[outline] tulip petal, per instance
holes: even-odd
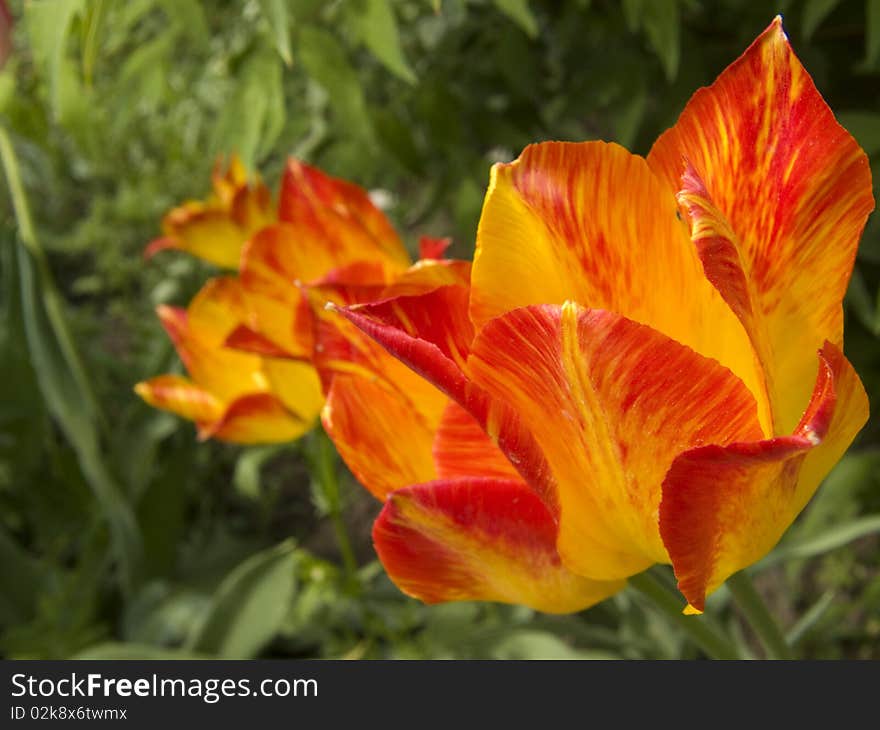
[[[473,335],[473,329],[467,313],[468,303],[467,291],[459,287],[445,287],[421,296],[402,297],[384,302],[338,310],[348,321],[377,342],[395,358],[462,406],[476,421],[480,427],[501,450],[530,487],[536,491],[554,513],[558,507],[552,475],[541,451],[529,431],[524,428],[518,415],[500,399],[491,397],[481,388],[469,380],[463,371]]]
[[[405,271],[386,287],[381,296],[382,299],[404,296],[414,296],[427,293],[444,286],[469,286],[471,263],[467,261],[439,259],[422,259]]]
[[[199,203],[188,203],[169,212],[163,220],[164,237],[151,243],[145,251],[145,256],[149,258],[162,250],[171,249],[181,250],[222,268],[234,269],[238,267],[241,250],[248,235],[229,217],[228,212],[207,208]]]
[[[214,333],[209,329],[205,336],[189,325],[188,311],[163,305],[157,308],[157,313],[192,379],[198,386],[211,393],[223,403],[247,393],[266,391],[268,385],[260,367],[260,358],[254,355],[226,348],[214,341]]]
[[[223,268],[238,269],[242,247],[251,234],[274,219],[270,192],[257,178],[249,185],[246,171],[239,158],[233,155],[225,171],[219,159],[212,174],[213,194],[205,201],[190,201],[170,211],[163,219],[163,237],[151,243],[144,252],[147,259],[162,250],[171,248],[185,251]]]
[[[843,321],[841,302],[851,273],[858,241],[873,203],[868,159],[853,138],[841,127],[792,50],[778,17],[744,54],[721,74],[712,86],[696,91],[675,126],[659,137],[647,160],[671,192],[682,190],[683,202],[690,209],[695,240],[711,238],[728,241],[720,249],[714,244],[701,251],[707,274],[744,322],[767,373],[776,434],[791,433],[809,399],[814,354],[826,340],[841,346]],[[748,299],[743,299],[742,281],[748,282]],[[690,171],[682,185],[686,162]]]
[[[411,370],[407,365],[391,355],[382,347],[344,318],[339,316],[334,309],[320,313],[315,358],[315,363],[326,389],[336,375],[343,374],[356,376],[371,381],[381,381],[388,390],[396,392],[401,399],[408,402],[433,429],[438,424],[447,399],[434,385]]]
[[[550,143],[528,146],[514,163],[495,165],[479,225],[472,277],[471,316],[477,327],[510,310],[532,304],[560,304],[569,300],[590,308],[610,310],[647,325],[707,357],[718,360],[744,381],[762,406],[765,399],[763,376],[756,363],[752,346],[742,325],[707,279],[679,214],[673,191],[668,190],[643,159],[612,143]],[[769,408],[760,416],[769,430]]]
[[[343,459],[360,483],[379,499],[383,501],[390,491],[412,484],[436,479],[431,449],[435,424],[430,424],[406,396],[391,388],[383,380],[343,374],[334,376],[322,415],[323,424]]]
[[[433,455],[438,479],[447,479],[462,477],[486,477],[502,479],[518,479],[519,475],[514,467],[471,415],[455,402],[450,401],[443,413],[434,438]]]
[[[594,604],[620,590],[623,582],[596,582],[573,574],[561,563],[555,549],[556,529],[552,516],[540,500],[522,482],[491,479],[459,479],[418,485],[393,492],[374,526],[373,537],[377,552],[390,577],[406,593],[427,603],[463,600],[484,600],[525,605],[544,612],[559,613],[577,611]]]
[[[279,200],[279,219],[293,225],[297,233],[297,244],[326,251],[336,259],[337,266],[356,261],[380,261],[389,273],[404,270],[410,262],[407,252],[387,218],[372,202],[364,189],[350,182],[332,177],[315,168],[291,158],[285,170]]]
[[[224,412],[223,404],[209,392],[199,387],[186,378],[178,375],[161,375],[139,383],[133,389],[150,406],[171,412],[186,419],[202,424],[216,422]]]
[[[812,496],[829,469],[837,462],[868,418],[868,400],[856,373],[837,347],[827,342],[819,354],[820,367],[810,404],[792,435],[765,440],[706,446],[686,451],[676,458],[664,480],[660,514],[660,529],[682,591],[692,607],[702,611],[706,596],[732,574],[758,560],[772,548]]]
[[[491,321],[475,338],[466,372],[490,397],[506,403],[537,441],[553,476],[559,508],[559,552],[566,565],[574,572],[597,579],[620,579],[668,558],[658,530],[657,517],[663,479],[674,458],[685,449],[708,443],[762,438],[753,396],[730,371],[648,327],[603,310],[586,310],[567,302],[565,306],[543,305],[519,309]]]
[[[452,239],[449,237],[438,238],[422,235],[419,240],[419,256],[420,260],[443,259],[446,251],[452,243]]]
[[[239,397],[232,402],[219,420],[200,429],[199,435],[200,441],[210,438],[242,444],[266,444],[287,442],[298,438],[311,428],[313,421],[300,418],[286,409],[276,397],[269,393],[253,393]]]
[[[323,391],[316,370],[310,362],[296,360],[265,357],[261,359],[261,370],[266,379],[269,389],[289,411],[305,422],[314,423],[324,403]]]

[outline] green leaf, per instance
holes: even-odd
[[[146,644],[108,642],[95,645],[82,650],[70,658],[78,660],[109,660],[113,661],[126,660],[183,660],[212,659],[210,655],[180,650],[162,648]]]
[[[641,26],[641,22],[643,11],[643,4],[642,0],[622,0],[621,6],[628,30],[632,33],[637,32]]]
[[[833,604],[836,596],[834,591],[829,590],[824,593],[800,618],[795,624],[786,634],[786,642],[791,646],[796,646],[801,640],[826,614],[828,610]]]
[[[874,534],[880,533],[880,515],[871,515],[856,519],[828,530],[810,539],[782,545],[767,556],[755,566],[755,570],[759,571],[793,559],[815,557],[839,548],[857,539]]]
[[[353,11],[351,17],[357,33],[366,47],[386,68],[400,78],[410,84],[416,83],[417,79],[403,53],[397,23],[392,5],[388,0],[364,0],[358,3],[352,3],[347,6]]]
[[[258,499],[260,495],[260,473],[263,466],[266,462],[284,450],[287,446],[282,444],[248,448],[238,457],[233,478],[233,483],[237,491],[242,495],[250,499]]]
[[[862,147],[867,155],[872,156],[880,152],[880,113],[865,111],[846,111],[835,114],[841,125],[849,131]]]
[[[815,31],[822,22],[839,4],[841,0],[806,0],[803,11],[802,26],[802,32],[805,40],[809,41],[812,37]]]
[[[864,276],[858,266],[855,266],[844,298],[849,311],[854,312],[865,328],[876,335],[880,335],[880,309],[871,294]]]
[[[201,47],[207,46],[211,37],[205,13],[199,0],[160,0],[165,12],[178,28],[185,33],[197,44]]]
[[[359,142],[373,142],[374,134],[368,113],[365,97],[357,74],[351,66],[344,50],[333,35],[317,28],[308,26],[300,29],[298,37],[298,48],[301,62],[310,76],[327,92],[331,104],[334,108],[338,121],[345,126],[346,133]]]
[[[273,147],[283,129],[285,117],[281,66],[277,54],[265,50],[259,50],[245,62],[240,77],[224,107],[214,131],[213,148],[222,152],[237,152],[247,167],[253,167],[257,161]]]
[[[211,653],[223,658],[252,658],[277,634],[294,597],[297,553],[293,541],[285,541],[277,546],[251,556],[232,571],[222,582],[216,591],[204,619],[187,644],[187,650]]]
[[[33,558],[8,536],[5,530],[0,529],[0,585],[7,587],[14,586],[14,590],[3,590],[0,594],[0,625],[17,623],[27,621],[33,616],[41,584],[44,578],[45,571],[41,563]]]
[[[548,632],[529,630],[519,630],[506,636],[495,644],[491,650],[491,657],[495,659],[516,660],[560,660],[593,659],[601,660],[620,659],[619,655],[604,650],[587,650],[572,648],[560,638]]]
[[[25,21],[35,62],[48,80],[50,92],[50,106],[58,119],[65,117],[63,103],[71,97],[64,94],[63,85],[69,78],[65,71],[73,73],[71,61],[66,52],[68,35],[74,18],[83,11],[83,0],[33,0],[25,5]]]
[[[263,14],[270,26],[277,51],[288,67],[292,65],[292,59],[288,13],[288,6],[286,0],[260,0],[260,6]]]
[[[495,6],[512,20],[531,38],[535,38],[538,34],[538,24],[536,19],[529,6],[528,0],[494,0]]]
[[[866,51],[865,66],[868,68],[876,68],[880,57],[880,0],[866,0]]]
[[[94,70],[99,48],[99,35],[107,7],[105,0],[94,0],[87,7],[83,24],[82,63],[84,81],[87,87],[91,87],[92,83]]]
[[[25,334],[32,362],[45,403],[76,452],[80,467],[108,521],[123,575],[124,585],[130,586],[140,557],[141,543],[133,511],[124,493],[109,472],[101,453],[98,428],[101,418],[87,375],[67,326],[64,314],[64,304],[56,288],[44,254],[36,236],[18,170],[17,158],[7,133],[0,128],[0,155],[6,175],[20,232],[20,239],[15,245],[18,262],[19,283]]]
[[[672,81],[677,76],[680,56],[679,21],[678,0],[654,0],[643,5],[642,25],[650,43],[662,63],[667,80]]]

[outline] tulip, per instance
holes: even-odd
[[[168,212],[162,222],[163,236],[149,244],[144,254],[148,258],[165,249],[181,250],[223,268],[234,269],[238,267],[242,247],[251,235],[274,219],[271,194],[259,179],[249,180],[245,169],[238,156],[233,156],[225,170],[219,160],[215,166],[212,176],[213,193],[204,201],[188,201]]]
[[[209,280],[186,310],[162,305],[156,310],[191,378],[171,374],[158,376],[136,385],[135,390],[149,405],[170,411],[197,424],[200,440],[211,438],[239,443],[273,443],[296,439],[312,427],[322,404],[321,390],[314,370],[309,363],[288,359],[262,357],[229,348],[224,344],[230,330],[245,314],[244,296],[238,279],[227,277]]]
[[[469,296],[454,303],[430,294],[341,309],[343,315],[457,403],[486,437],[433,447],[454,477],[391,491],[374,529],[376,548],[391,577],[405,592],[427,601],[479,598],[536,604],[528,583],[556,565],[558,573],[610,589],[656,563],[671,563],[690,613],[703,610],[707,594],[772,549],[867,420],[869,403],[858,377],[842,352],[842,302],[865,221],[873,206],[868,158],[840,125],[790,47],[778,17],[712,85],[696,92],[675,125],[659,138],[646,159],[604,142],[538,144],[528,147],[514,163],[494,165],[479,225]],[[494,444],[515,470],[518,488],[499,476]],[[579,601],[558,600],[549,609],[571,610]],[[528,554],[533,574],[519,573]]]
[[[168,374],[136,385],[136,392],[151,405],[171,411],[197,423],[200,437],[247,443],[268,443],[296,439],[311,427],[339,369],[351,369],[334,355],[342,346],[349,355],[358,350],[363,362],[371,361],[373,373],[395,374],[400,383],[411,381],[408,393],[436,390],[428,384],[420,388],[418,377],[341,318],[323,311],[326,302],[349,303],[430,291],[438,287],[467,281],[470,263],[442,259],[449,239],[421,239],[422,259],[413,265],[395,229],[362,188],[293,159],[286,165],[276,212],[268,209],[272,197],[259,181],[249,182],[239,160],[233,157],[225,173],[218,166],[213,176],[215,195],[206,203],[187,203],[168,214],[164,221],[167,237],[149,245],[148,255],[165,248],[178,248],[224,266],[239,268],[239,275],[210,280],[186,311],[161,306],[158,313],[193,379]],[[332,399],[339,404],[356,397],[340,382]],[[410,404],[412,414],[431,409],[429,397]]]

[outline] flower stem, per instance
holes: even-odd
[[[740,571],[727,579],[727,585],[739,609],[764,646],[768,659],[793,659],[792,651],[778,625],[752,583],[751,579],[745,571]]]
[[[313,433],[314,439],[313,472],[326,502],[327,511],[333,525],[336,536],[337,544],[342,559],[347,585],[353,592],[357,588],[357,564],[346,526],[342,514],[342,505],[335,449],[330,439],[322,429],[318,429]]]
[[[734,660],[742,658],[733,642],[709,623],[706,616],[687,616],[682,613],[683,603],[681,596],[667,586],[648,571],[628,578],[628,584],[645,598],[672,623],[684,631],[692,641],[710,657],[714,659]]]

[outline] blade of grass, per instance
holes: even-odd
[[[0,157],[6,177],[19,232],[16,248],[19,274],[19,285],[27,346],[41,392],[50,412],[58,423],[77,455],[79,464],[108,522],[122,576],[123,590],[131,587],[139,558],[141,542],[133,511],[123,491],[115,481],[105,463],[100,448],[99,428],[101,421],[98,405],[64,318],[61,298],[55,286],[43,251],[39,244],[32,221],[13,146],[6,130],[0,126]]]

